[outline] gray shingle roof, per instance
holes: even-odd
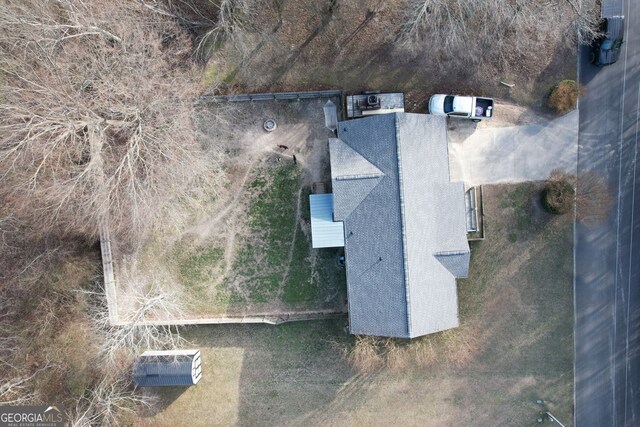
[[[347,217],[378,184],[385,174],[372,164],[353,148],[336,138],[329,138],[329,144],[331,163],[331,173],[334,192],[334,197],[339,199],[334,204],[334,220],[339,221]]]
[[[380,177],[384,175],[380,170],[360,154],[356,150],[337,138],[330,138],[329,141],[331,161],[331,174],[332,178],[337,180],[346,179],[367,178]]]
[[[470,252],[462,252],[452,251],[450,252],[442,252],[435,254],[436,259],[456,278],[464,278],[468,277],[468,273],[470,258]]]
[[[463,185],[449,183],[448,159],[445,117],[418,114],[396,113],[340,122],[338,140],[330,140],[330,150],[334,199],[334,220],[344,220],[350,327],[352,333],[400,337],[414,337],[458,326],[456,278],[466,275],[468,269],[469,251],[466,235]]]

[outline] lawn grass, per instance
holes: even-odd
[[[168,262],[175,263],[176,277],[188,293],[190,306],[204,313],[242,312],[248,308],[256,312],[309,310],[330,308],[341,310],[346,292],[346,282],[344,270],[336,265],[337,250],[312,250],[309,227],[304,227],[309,221],[309,187],[303,185],[302,172],[298,166],[290,161],[272,162],[264,165],[255,171],[243,190],[249,200],[242,232],[236,235],[236,250],[230,265],[227,269],[223,248],[218,241],[208,241],[203,244],[191,245],[182,241],[177,242],[168,254]]]
[[[321,278],[315,271],[337,270],[332,260],[312,252],[309,232],[303,229],[302,221],[309,217],[308,198],[311,189],[302,186],[301,171],[295,163],[284,162],[275,166],[261,170],[248,186],[255,196],[249,208],[248,219],[251,236],[243,241],[233,267],[235,282],[243,284],[242,288],[248,290],[243,303],[260,303],[277,300],[292,308],[322,305],[327,302],[334,301],[337,308],[345,292],[346,285],[344,280],[339,280],[340,275],[344,276],[344,271]]]
[[[299,227],[296,220],[297,195],[300,179],[300,170],[292,162],[261,171],[248,186],[257,194],[251,204],[248,212],[250,233],[250,237],[244,240],[233,267],[237,280],[245,284],[248,291],[246,301],[259,303],[279,298],[280,288],[288,267],[293,235]],[[308,252],[308,241],[298,245],[298,249]],[[299,279],[308,280],[304,271],[299,271]]]
[[[223,260],[224,252],[222,248],[208,246],[196,251],[190,250],[181,243],[177,243],[173,256],[178,260],[180,282],[188,286],[195,285],[211,280],[213,267],[219,265]]]
[[[292,305],[303,304],[314,300],[316,293],[316,288],[313,283],[308,265],[308,261],[311,249],[308,241],[299,226],[295,238],[291,261],[284,285],[282,299],[285,302]]]
[[[141,425],[174,426],[188,419],[189,425],[367,425],[476,426],[495,425],[534,426],[538,417],[548,409],[566,425],[572,425],[572,226],[570,216],[554,216],[538,211],[535,199],[537,185],[485,187],[486,240],[471,243],[472,259],[469,278],[459,282],[460,328],[415,340],[387,341],[380,345],[382,365],[376,370],[365,372],[356,369],[345,355],[355,347],[355,338],[346,333],[346,319],[293,323],[276,326],[260,325],[232,325],[190,328],[185,334],[203,354],[203,381],[173,400],[170,392],[161,392],[164,402],[156,415],[141,418]],[[518,217],[529,215],[538,226],[518,230]],[[515,242],[510,242],[509,235],[515,233],[518,238]],[[546,402],[544,406],[535,403],[539,398]]]

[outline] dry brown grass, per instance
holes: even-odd
[[[32,233],[29,227],[7,214],[6,206],[0,206],[2,249],[0,253],[0,404],[6,405],[63,403],[71,420],[85,420],[73,425],[118,425],[122,413],[128,414],[141,401],[131,391],[130,383],[131,349],[120,354],[120,358],[112,363],[104,355],[103,346],[110,341],[109,330],[100,329],[91,314],[104,308],[104,296],[100,291],[100,255],[96,248],[79,239],[62,239],[53,235],[42,236]]]
[[[363,373],[370,373],[380,369],[384,366],[385,360],[380,348],[382,340],[376,337],[368,336],[357,336],[354,344],[352,348],[346,352],[346,356],[349,363],[353,368]]]
[[[428,336],[417,338],[410,341],[368,336],[357,336],[352,347],[343,350],[346,359],[352,368],[361,374],[371,373],[385,367],[395,371],[402,371],[411,366],[433,367],[439,364],[460,368],[467,366],[477,354],[481,347],[479,343],[481,339],[478,332],[464,328],[457,328]]]
[[[81,243],[61,240],[49,235],[46,239],[32,237],[24,225],[17,223],[15,232],[3,235],[7,247],[0,252],[0,378],[0,402],[14,404],[58,401],[67,404],[83,395],[93,382],[99,370],[93,364],[96,346],[95,336],[86,313],[88,301],[79,290],[91,287],[96,276],[97,254]]]
[[[409,348],[395,343],[386,344],[386,366],[392,371],[404,371],[413,362]]]

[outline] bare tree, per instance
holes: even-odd
[[[205,147],[198,138],[193,121],[194,101],[198,93],[198,80],[190,60],[191,44],[187,33],[170,17],[162,17],[137,2],[122,0],[60,0],[41,2],[32,1],[6,3],[0,10],[0,71],[4,77],[0,81],[0,163],[1,177],[0,196],[11,203],[13,210],[31,219],[34,225],[60,228],[64,231],[97,235],[99,226],[109,218],[113,233],[136,235],[152,226],[178,198],[186,196],[195,179],[214,187],[219,176],[220,152],[213,144]]]
[[[113,324],[109,316],[105,295],[98,294],[98,304],[93,316],[94,323],[102,335],[102,339],[100,352],[109,366],[117,366],[123,359],[128,360],[137,354],[148,349],[174,349],[182,347],[186,342],[180,334],[179,328],[170,325],[158,324],[158,321],[177,320],[185,318],[185,311],[179,297],[169,291],[164,290],[154,281],[149,287],[137,282],[128,284],[130,289],[126,296],[129,300],[128,308],[117,324]]]
[[[591,3],[583,0],[522,0],[514,2],[508,1],[474,0],[407,0],[407,13],[400,32],[400,38],[407,44],[426,41],[444,55],[464,56],[477,62],[489,63],[491,61],[506,65],[521,56],[539,55],[549,47],[561,42],[565,39],[571,41],[590,42],[597,33],[597,15],[594,10],[590,10]]]
[[[256,8],[255,0],[207,0],[197,3],[192,0],[168,0],[162,5],[142,0],[142,4],[147,8],[157,13],[177,19],[182,25],[190,30],[195,36],[195,58],[202,61],[208,60],[210,55],[223,41],[228,40],[242,53],[246,54],[248,49],[246,40],[248,31],[252,26],[251,22]]]
[[[37,401],[37,393],[33,387],[32,382],[39,374],[47,369],[51,368],[51,365],[47,364],[30,374],[26,374],[14,367],[13,375],[6,375],[1,384],[0,382],[0,403],[4,405],[24,405],[33,403]]]
[[[588,171],[578,174],[576,182],[576,215],[577,219],[588,225],[594,225],[603,222],[607,217],[614,201],[614,193],[607,181],[604,177],[598,175],[592,171]]]
[[[560,170],[553,170],[548,178],[548,182],[565,182],[570,184],[574,190],[574,197],[576,217],[578,220],[588,225],[594,225],[600,223],[606,219],[612,206],[614,193],[604,177],[598,175],[592,171],[581,172],[578,176],[569,174]]]
[[[79,427],[99,425],[105,426],[120,425],[122,417],[128,415],[135,415],[138,409],[152,405],[154,401],[150,396],[137,393],[132,388],[127,374],[122,371],[111,375],[104,376],[90,391],[87,396],[77,401],[75,406],[69,413],[70,425]]]
[[[225,40],[230,40],[240,52],[246,53],[247,49],[246,32],[250,26],[251,18],[254,4],[252,0],[222,0],[218,3],[210,0],[210,4],[213,4],[218,10],[216,20],[212,22],[212,26],[199,38],[196,51],[204,58],[208,57],[210,50]]]

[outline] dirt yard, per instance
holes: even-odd
[[[324,127],[323,105],[327,99],[299,101],[278,101],[213,105],[202,114],[214,114],[216,108],[231,108],[229,119],[233,124],[234,134],[229,134],[218,128],[205,128],[204,132],[213,141],[224,141],[229,160],[226,167],[229,184],[223,193],[214,195],[203,192],[202,198],[210,199],[203,212],[192,213],[181,227],[169,227],[154,235],[139,249],[116,248],[116,280],[118,284],[118,304],[121,317],[134,307],[133,291],[136,286],[153,286],[169,291],[186,304],[188,317],[242,316],[321,310],[343,310],[345,301],[346,287],[343,269],[337,266],[337,250],[311,250],[308,196],[313,183],[330,180],[327,138],[328,132]],[[275,119],[278,128],[272,132],[263,130],[264,119]]]
[[[383,364],[372,370],[361,371],[344,355],[356,346],[354,337],[346,334],[346,321],[299,322],[277,326],[259,325],[235,325],[192,328],[185,333],[203,355],[203,379],[198,385],[185,390],[161,390],[159,406],[140,417],[140,426],[178,426],[189,413],[190,425],[355,425],[486,426],[490,425],[533,426],[548,409],[567,426],[572,425],[573,378],[572,359],[572,216],[551,216],[541,209],[538,198],[539,184],[526,184],[485,187],[486,240],[472,244],[473,255],[469,278],[458,283],[461,326],[455,330],[407,342],[400,340],[382,345],[390,351],[379,355]],[[535,403],[539,399],[546,401],[543,405]]]

